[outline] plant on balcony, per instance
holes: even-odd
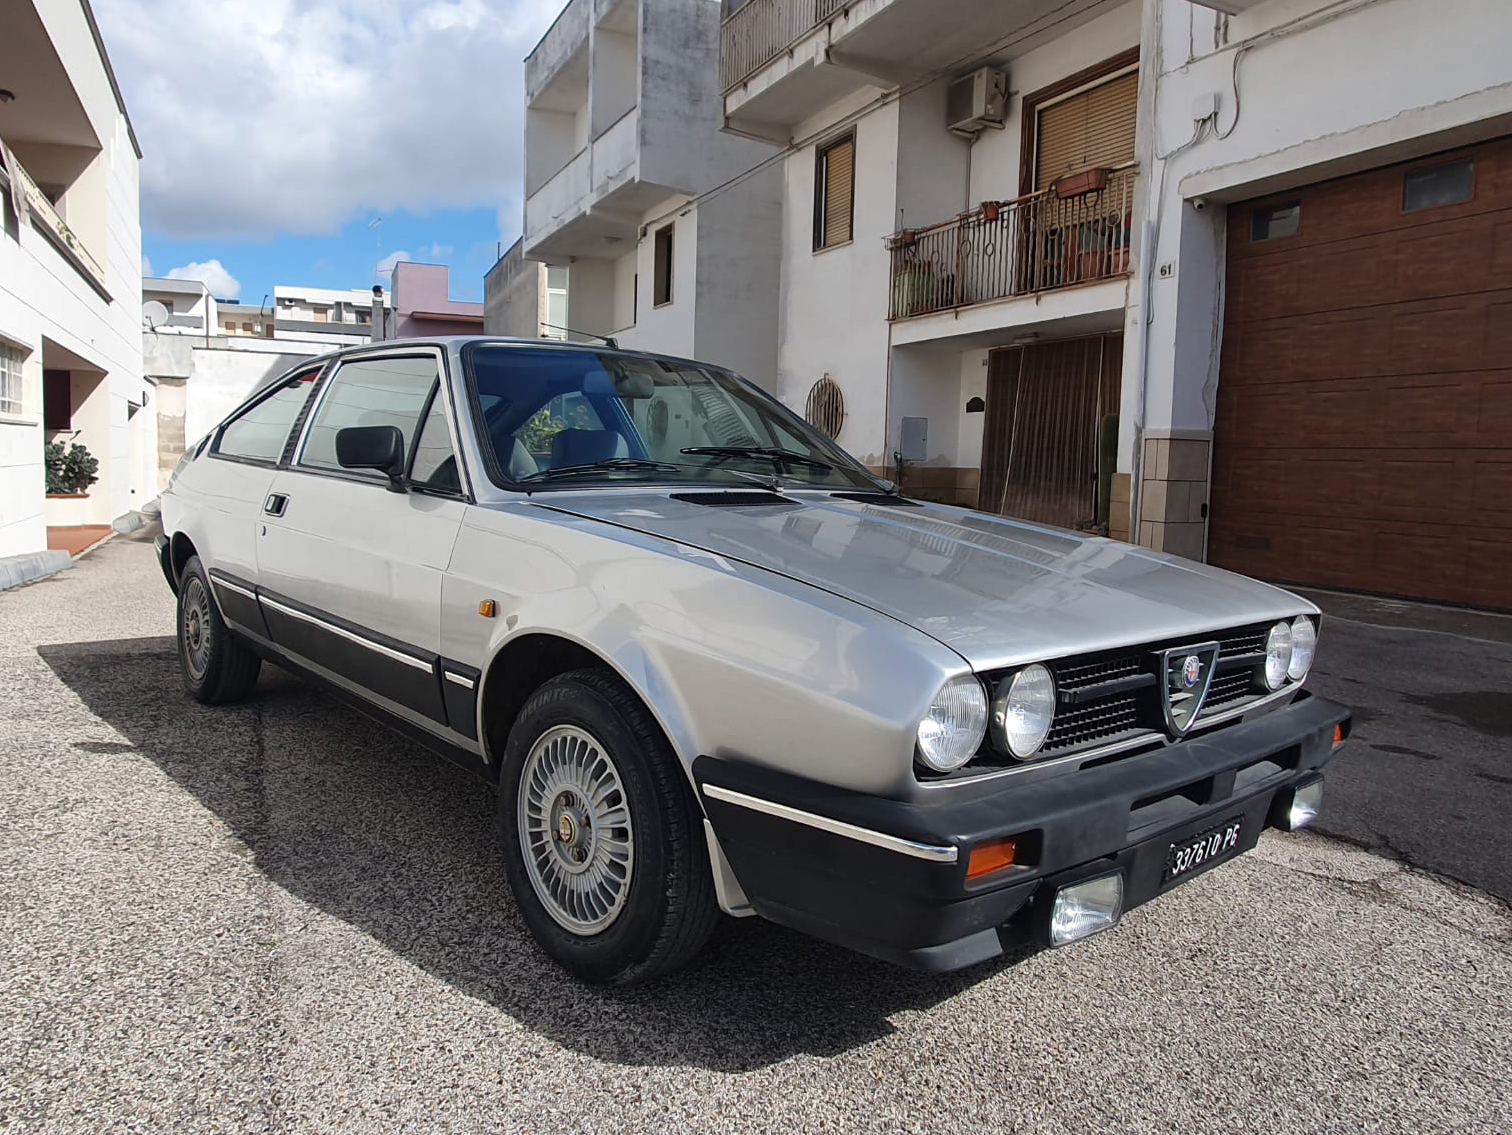
[[[51,494],[81,494],[87,492],[89,486],[96,482],[100,462],[81,444],[74,442],[66,447],[62,441],[49,443],[45,447],[46,493]]]

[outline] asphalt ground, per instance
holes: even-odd
[[[254,702],[227,710],[198,708],[182,694],[173,659],[171,604],[144,535],[111,540],[63,574],[0,597],[0,1130],[17,1131],[931,1132],[1512,1132],[1512,916],[1500,900],[1318,834],[1267,835],[1254,851],[1129,914],[1117,930],[1065,950],[1033,953],[945,978],[908,974],[754,920],[729,923],[693,969],[645,990],[616,994],[575,984],[536,953],[504,887],[490,836],[490,790],[439,759],[268,667]],[[1372,740],[1444,755],[1404,766],[1420,801],[1466,743],[1464,719],[1420,705]],[[1380,763],[1364,754],[1328,802],[1415,860],[1424,853],[1391,820],[1421,813],[1354,790]],[[1340,665],[1350,631],[1334,619],[1325,632],[1325,660]],[[1388,659],[1363,659],[1348,680],[1371,683]]]

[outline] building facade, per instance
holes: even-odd
[[[567,316],[568,269],[564,266],[550,266],[523,258],[523,237],[504,253],[485,276],[484,329],[487,334],[527,338],[566,339]]]
[[[15,0],[5,5],[0,47],[0,276],[0,559],[47,549],[50,529],[108,526],[156,497],[155,391],[143,377],[140,323],[139,149],[90,7],[85,0]],[[45,443],[83,444],[99,463],[96,481],[81,494],[49,496],[45,491]]]
[[[449,291],[449,269],[444,265],[402,261],[394,265],[392,276],[392,331],[382,337],[438,336],[481,333],[484,328],[484,306],[481,302],[452,300]]]
[[[747,0],[725,4],[719,77],[726,129],[782,148],[778,394],[797,409],[820,408],[846,448],[880,469],[905,450],[909,491],[993,511],[1097,531],[1275,579],[1504,607],[1512,606],[1512,515],[1505,509],[1512,462],[1507,241],[1512,110],[1512,25],[1500,0],[1466,0],[1447,9],[1428,0],[1070,0]]]
[[[775,384],[779,298],[780,168],[773,145],[722,131],[718,76],[720,9],[716,0],[571,0],[526,61],[525,207],[520,274],[532,261],[567,270],[564,320],[550,318],[553,289],[548,272],[545,323],[572,328],[572,336],[615,336],[621,343],[726,364],[769,387]]]

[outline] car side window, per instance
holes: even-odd
[[[342,429],[355,426],[393,425],[399,429],[407,452],[415,439],[429,394],[439,379],[437,359],[432,355],[363,359],[344,363],[326,383],[326,389],[312,416],[296,465],[301,467],[337,471],[378,481],[385,479],[376,471],[343,470],[336,457],[336,434]]]
[[[439,492],[459,494],[462,490],[461,477],[439,386],[433,387],[430,408],[416,440],[411,466],[410,479],[413,484]]]
[[[267,396],[252,405],[223,427],[214,449],[215,454],[244,460],[275,463],[281,458],[291,431],[315,384],[320,368],[315,368],[292,377]]]

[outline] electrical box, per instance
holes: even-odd
[[[903,460],[917,462],[927,459],[927,437],[928,419],[924,417],[903,417],[901,421],[899,451]]]
[[[1008,76],[1006,72],[992,67],[984,67],[952,82],[947,91],[947,126],[953,132],[972,137],[988,126],[1001,128],[1006,121],[1008,94]]]

